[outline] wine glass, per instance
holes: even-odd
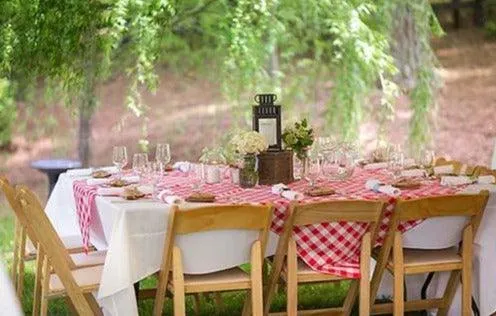
[[[311,155],[313,156],[308,157],[305,162],[306,164],[306,168],[305,178],[309,183],[311,187],[314,187],[318,178],[320,177],[321,173],[321,159],[317,156]]]
[[[162,170],[166,170],[165,169],[167,165],[171,160],[170,144],[157,144],[156,149],[155,159],[161,166]]]
[[[122,172],[123,167],[124,167],[128,164],[127,150],[125,146],[117,146],[113,147],[113,163],[117,168],[120,174],[121,171]]]
[[[146,171],[146,167],[148,162],[148,155],[145,153],[137,153],[133,155],[133,163],[132,167],[134,172],[139,175],[143,175]]]

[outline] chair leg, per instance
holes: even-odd
[[[404,315],[404,273],[403,260],[402,239],[401,232],[395,232],[395,236],[393,250],[393,274],[394,278],[393,303],[393,314],[396,316]]]
[[[253,316],[262,316],[263,312],[263,278],[262,257],[261,244],[259,240],[252,246],[251,255],[251,271],[250,275],[251,279],[251,310]]]
[[[41,293],[40,312],[40,316],[46,316],[48,311],[48,302],[49,302],[47,297],[49,284],[50,272],[50,268],[48,263],[48,259],[45,255],[41,255],[42,259],[40,259],[42,263],[41,276]],[[33,316],[38,316],[34,314],[34,309],[33,311]]]
[[[17,294],[20,300],[21,299],[22,299],[23,294],[24,280],[24,273],[25,267],[24,256],[26,245],[26,236],[25,231],[22,229],[20,236],[19,249],[18,265],[17,270],[17,286],[16,284]]]
[[[472,291],[472,238],[472,228],[470,225],[464,232],[462,248],[462,259],[463,263],[462,276],[462,315],[466,316],[470,316],[472,313],[471,307]]]
[[[450,277],[446,286],[445,292],[443,298],[443,307],[439,309],[437,315],[440,316],[446,316],[450,307],[458,286],[460,279],[461,271],[459,270],[455,270],[457,271],[452,271]]]
[[[370,315],[370,267],[371,245],[371,239],[369,231],[362,239],[362,243],[360,257],[360,272],[361,276],[360,281],[359,311],[359,316],[366,316]]]
[[[200,314],[200,306],[201,302],[200,295],[199,293],[195,293],[193,294],[194,302],[194,306],[195,314],[198,315]]]
[[[22,227],[17,219],[15,219],[14,243],[13,255],[13,259],[11,272],[11,276],[12,282],[17,289],[18,266],[18,264],[20,257],[20,235],[22,231]]]
[[[35,272],[35,281],[33,295],[33,315],[38,315],[40,312],[40,304],[42,293],[43,268],[43,264],[45,257],[44,253],[39,244],[37,247],[36,269]]]
[[[185,316],[185,299],[184,278],[182,266],[181,253],[178,247],[174,247],[173,252],[173,283],[174,293],[173,297],[174,311],[174,316]]]
[[[287,316],[297,316],[297,305],[298,301],[297,294],[297,263],[296,244],[294,240],[291,240],[289,243],[287,259]]]
[[[355,303],[359,288],[359,282],[356,280],[352,280],[346,297],[343,304],[343,316],[347,316],[351,315],[353,309],[354,303]]]

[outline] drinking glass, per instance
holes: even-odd
[[[162,144],[158,143],[156,147],[156,151],[155,158],[158,163],[160,163],[162,170],[166,170],[165,169],[167,165],[171,160],[171,159],[170,145],[166,143]]]
[[[308,157],[305,162],[306,164],[306,172],[305,176],[311,187],[314,187],[317,181],[321,174],[321,158],[320,160],[318,156],[311,155],[313,156]]]
[[[128,164],[127,150],[125,146],[116,146],[114,147],[113,148],[113,164],[117,167],[119,172],[122,172],[123,167],[124,167]]]
[[[148,162],[148,155],[145,153],[138,153],[133,155],[133,163],[132,167],[134,172],[139,175],[143,175],[146,171],[146,167]]]
[[[192,179],[191,180],[192,187],[194,191],[200,191],[202,187],[205,182],[205,168],[204,164],[200,163],[195,163],[197,164],[191,164],[189,169],[188,172],[188,177]]]
[[[391,150],[389,157],[389,167],[391,171],[394,178],[397,178],[401,176],[401,172],[404,168],[405,162],[405,156],[402,150],[401,151],[401,146],[397,145],[399,146],[395,146],[393,150]]]
[[[422,168],[429,169],[433,166],[435,156],[434,151],[426,149],[425,149],[421,151],[421,153],[420,164]]]

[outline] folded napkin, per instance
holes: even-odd
[[[140,177],[138,176],[122,176],[120,179],[129,183],[136,183],[140,181]]]
[[[433,168],[434,173],[435,175],[448,174],[453,174],[454,172],[454,165],[444,165],[442,166],[437,166]]]
[[[154,190],[154,187],[151,185],[141,185],[137,187],[138,191],[142,192],[144,194],[149,195],[153,194]]]
[[[290,190],[289,187],[284,184],[280,183],[272,186],[271,190],[273,194],[279,195],[283,197],[288,200],[301,200],[305,197],[299,192]]]
[[[124,188],[120,187],[99,187],[97,190],[97,195],[104,196],[119,196],[123,195],[124,191]]]
[[[444,186],[454,186],[461,185],[470,184],[474,182],[470,177],[464,176],[445,176],[441,177],[441,185]]]
[[[110,183],[113,180],[106,178],[101,179],[99,178],[91,178],[86,180],[87,185],[94,186],[98,185],[102,185]]]
[[[379,162],[377,163],[371,163],[364,166],[364,169],[369,170],[383,169],[388,167],[388,163],[386,162]]]
[[[184,202],[184,200],[180,197],[176,195],[172,195],[174,194],[169,190],[163,190],[158,193],[157,198],[162,201],[169,205],[176,204],[180,204]]]
[[[79,177],[90,176],[93,171],[93,168],[86,168],[82,169],[75,169],[67,170],[66,174],[70,176],[77,177]]]
[[[477,180],[477,183],[480,184],[492,184],[496,183],[496,179],[495,176],[491,175],[488,175],[484,176],[479,176]]]
[[[189,171],[190,167],[191,164],[189,162],[185,161],[182,161],[174,163],[173,168],[173,169],[178,170],[185,173]]]
[[[369,179],[371,180],[367,180],[366,185],[365,183],[366,188],[375,192],[382,193],[386,194],[390,196],[395,197],[399,196],[401,194],[401,190],[390,185],[386,185],[382,184],[379,180],[373,179]]]
[[[423,169],[410,169],[408,170],[404,170],[401,172],[401,176],[406,177],[422,177],[426,176],[427,172]]]

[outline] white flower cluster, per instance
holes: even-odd
[[[249,154],[258,154],[263,151],[267,150],[268,146],[267,142],[263,136],[259,133],[255,131],[249,131],[247,132],[243,132],[234,136],[231,140],[231,144],[233,145],[237,152],[244,155]]]

